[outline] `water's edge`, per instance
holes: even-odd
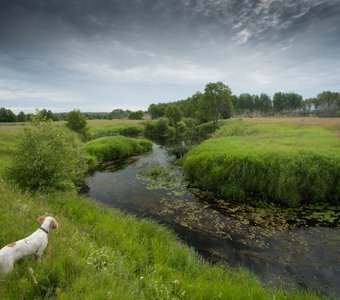
[[[164,148],[158,145],[154,145],[153,152],[131,160],[127,165],[112,165],[108,168],[96,171],[87,178],[88,194],[91,198],[111,206],[144,218],[150,218],[174,230],[178,236],[190,246],[194,247],[203,257],[215,262],[224,262],[231,266],[245,266],[251,270],[260,277],[261,282],[267,285],[304,288],[320,290],[324,294],[335,296],[340,296],[340,227],[333,228],[317,226],[311,227],[290,227],[282,215],[276,214],[276,210],[257,209],[256,213],[250,208],[239,207],[226,203],[222,204],[207,202],[194,196],[188,189],[184,189],[177,181],[170,187],[152,185],[139,178],[138,174],[141,170],[155,165],[168,166],[172,158]],[[259,218],[266,220],[265,226],[261,225]],[[176,178],[182,176],[176,172]]]

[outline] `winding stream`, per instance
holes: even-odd
[[[174,230],[181,239],[194,248],[204,257],[214,261],[222,261],[231,266],[245,266],[257,274],[263,284],[287,287],[295,287],[319,290],[321,293],[335,297],[340,296],[340,239],[339,210],[334,216],[337,226],[310,226],[302,219],[300,225],[293,225],[289,218],[293,211],[286,210],[283,214],[280,208],[273,207],[269,209],[265,207],[254,208],[248,205],[238,205],[217,199],[207,199],[195,196],[183,183],[183,176],[180,169],[174,169],[175,183],[170,186],[158,186],[142,179],[138,175],[140,171],[155,165],[166,166],[175,158],[168,154],[167,150],[155,144],[152,153],[132,159],[121,165],[108,165],[97,171],[87,178],[86,183],[89,188],[88,194],[93,198],[108,205],[136,215],[140,217],[152,218]]]

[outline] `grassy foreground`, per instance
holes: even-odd
[[[22,192],[0,179],[0,226],[1,230],[0,245],[4,245],[28,235],[38,227],[37,215],[48,214],[56,217],[59,223],[59,228],[51,233],[48,247],[45,251],[42,262],[39,266],[31,257],[17,263],[13,271],[0,281],[0,299],[28,299],[47,298],[70,299],[275,299],[317,299],[316,295],[294,292],[272,291],[266,290],[259,285],[257,279],[244,270],[234,270],[219,266],[213,266],[203,261],[192,251],[177,240],[173,233],[161,226],[146,220],[139,220],[132,216],[127,216],[116,210],[103,207],[75,194],[68,193],[40,194],[30,195]],[[33,268],[38,284],[34,286],[27,270],[28,266]]]
[[[290,124],[281,120],[277,122],[260,122],[256,123],[256,119],[251,121],[241,120],[228,120],[213,137],[190,151],[184,161],[184,167],[188,175],[203,188],[218,192],[227,197],[242,201],[248,196],[255,196],[264,198],[270,201],[283,203],[293,207],[302,203],[324,201],[340,203],[340,140],[338,136],[340,124],[330,126],[316,125]]]
[[[22,126],[0,126],[0,247],[29,235],[38,228],[37,216],[44,214],[53,216],[59,221],[59,228],[52,232],[41,264],[37,264],[31,256],[15,264],[14,270],[5,277],[0,278],[0,299],[214,299],[320,299],[316,294],[299,291],[272,290],[263,288],[255,277],[243,269],[237,270],[217,265],[213,266],[199,258],[196,253],[181,243],[171,231],[153,222],[136,218],[93,202],[89,199],[71,192],[37,193],[33,194],[22,192],[3,178],[4,170],[11,164]],[[38,283],[33,285],[27,267],[32,267]]]

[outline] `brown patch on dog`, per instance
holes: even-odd
[[[44,216],[40,216],[38,217],[38,221],[41,225],[43,223],[46,217]]]
[[[54,219],[52,219],[51,223],[51,227],[54,229],[58,228],[58,224],[56,220]]]
[[[16,244],[15,242],[12,243],[7,245],[7,247],[9,247],[13,248],[17,245]]]

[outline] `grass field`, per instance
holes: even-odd
[[[13,124],[10,125],[8,124],[5,125],[0,123],[0,156],[1,160],[0,167],[0,174],[3,174],[6,168],[10,166],[15,153],[16,148],[20,141],[19,136],[23,129],[30,125],[20,124],[21,125]]]
[[[89,120],[88,122],[89,128],[89,132],[90,138],[94,138],[111,135],[116,135],[122,133],[125,131],[136,129],[133,131],[141,133],[143,130],[144,126],[142,125],[142,121],[138,120]]]
[[[249,196],[261,197],[270,201],[283,203],[294,207],[304,202],[323,201],[335,202],[340,203],[340,142],[339,135],[340,123],[339,119],[293,119],[280,119],[268,118],[244,120],[229,120],[209,139],[189,152],[184,161],[184,166],[189,176],[201,187],[209,190],[216,191],[227,197],[242,201]]]
[[[0,156],[0,247],[26,236],[38,228],[37,216],[44,214],[53,216],[59,221],[59,228],[51,233],[48,247],[45,251],[41,265],[36,263],[32,256],[17,263],[13,271],[6,276],[0,278],[0,299],[318,299],[321,298],[312,292],[294,291],[287,291],[262,287],[257,278],[244,269],[233,269],[220,265],[213,266],[203,260],[193,251],[181,243],[171,231],[148,220],[139,220],[132,216],[128,216],[115,209],[107,208],[88,199],[71,192],[30,193],[21,191],[3,178],[3,170],[11,163],[22,127],[0,126],[1,151]],[[34,285],[26,268],[32,267],[38,283]]]

